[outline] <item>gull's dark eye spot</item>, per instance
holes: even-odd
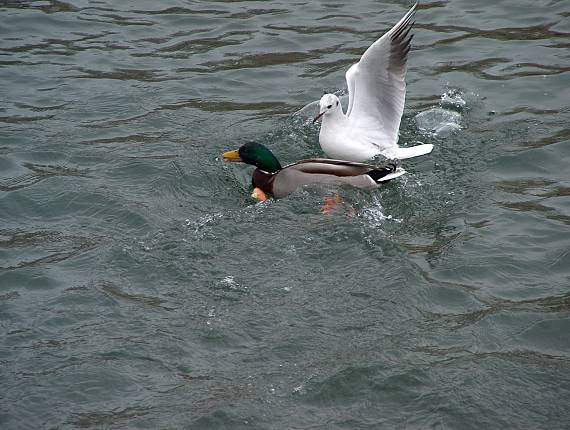
[[[337,101],[336,103],[337,107],[339,105],[339,101]]]
[[[328,109],[332,108],[332,105],[328,105],[327,108]]]

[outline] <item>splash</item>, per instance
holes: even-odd
[[[447,137],[461,129],[461,122],[462,118],[461,111],[466,107],[467,103],[462,96],[461,92],[457,90],[448,90],[442,94],[439,105],[416,115],[415,120],[420,131],[425,134],[435,137]]]
[[[223,287],[233,290],[241,290],[242,288],[240,284],[236,281],[235,280],[233,276],[230,275],[225,277],[218,283]]]
[[[379,227],[385,224],[387,221],[392,222],[400,223],[404,220],[393,217],[391,214],[385,214],[382,206],[378,198],[374,198],[374,202],[372,206],[364,208],[360,213],[359,216],[360,217],[373,227]]]
[[[199,238],[203,238],[207,233],[212,224],[219,220],[223,218],[223,214],[220,212],[217,213],[205,215],[196,220],[186,219],[184,222],[186,226],[194,230],[194,235]]]
[[[441,97],[440,105],[444,108],[449,108],[459,110],[461,110],[466,107],[467,103],[465,99],[464,101],[463,95],[460,91],[455,89],[451,89],[443,93]]]
[[[426,134],[439,137],[446,137],[452,134],[452,133],[461,129],[460,123],[461,119],[461,115],[457,112],[452,111],[440,108],[433,108],[431,109],[420,113],[415,117],[416,123],[420,131]]]

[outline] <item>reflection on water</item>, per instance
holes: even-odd
[[[570,346],[569,331],[570,204],[568,105],[570,86],[568,9],[565,2],[433,2],[420,4],[409,67],[407,101],[400,132],[400,144],[434,143],[432,155],[405,161],[407,175],[372,194],[350,189],[339,190],[356,215],[321,216],[319,208],[330,189],[303,189],[286,199],[256,204],[250,199],[251,168],[222,163],[220,154],[251,139],[268,145],[283,163],[320,155],[314,103],[326,91],[346,97],[343,73],[382,32],[395,23],[412,4],[365,2],[206,1],[196,2],[85,2],[75,1],[1,1],[3,40],[0,50],[0,76],[4,85],[0,105],[0,317],[4,341],[0,353],[3,369],[2,428],[401,428],[565,428],[568,421]]]

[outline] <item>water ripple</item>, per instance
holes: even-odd
[[[275,1],[118,2],[44,1],[4,1],[0,69],[2,82],[0,150],[0,300],[3,428],[92,428],[96,427],[277,429],[284,428],[566,428],[568,420],[569,315],[570,205],[568,110],[568,11],[565,2],[433,2],[419,4],[407,77],[408,91],[400,131],[400,144],[434,143],[431,155],[404,161],[407,175],[372,193],[352,189],[309,187],[281,200],[256,203],[250,198],[252,166],[222,163],[220,154],[252,139],[268,146],[283,163],[323,155],[318,143],[319,126],[310,122],[322,91],[338,93],[346,106],[345,71],[380,34],[401,17],[411,3]],[[319,214],[322,197],[339,191],[355,216]]]
[[[66,166],[48,165],[43,165],[31,163],[23,163],[22,165],[33,172],[25,174],[19,176],[0,180],[0,191],[13,191],[22,188],[28,187],[49,178],[58,176],[87,177],[88,171],[75,168],[71,168]]]

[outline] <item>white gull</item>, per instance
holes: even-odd
[[[434,147],[430,143],[411,147],[398,147],[398,132],[404,107],[406,89],[405,78],[407,67],[407,59],[413,36],[410,32],[414,24],[413,16],[417,7],[417,2],[399,22],[366,50],[358,63],[352,65],[346,73],[346,78],[349,94],[348,108],[344,114],[339,99],[335,94],[324,94],[319,103],[319,112],[313,122],[322,119],[319,141],[324,152],[331,158],[362,162],[379,155],[394,159],[405,159],[430,153]]]

